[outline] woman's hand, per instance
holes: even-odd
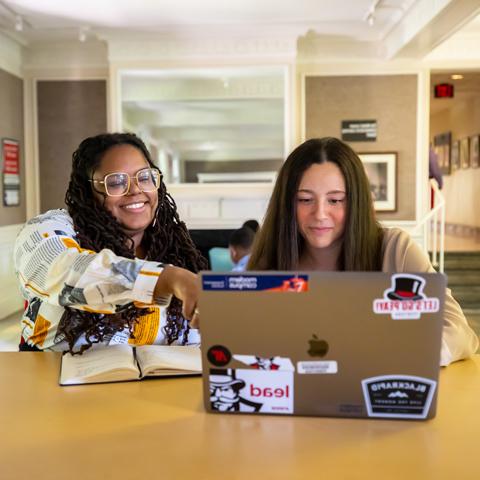
[[[191,327],[198,328],[199,324],[199,313],[196,307],[198,301],[200,290],[200,280],[197,275],[183,268],[167,265],[160,275],[154,290],[154,298],[172,294],[183,302],[182,311],[183,316],[190,321]]]

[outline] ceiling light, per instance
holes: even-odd
[[[24,27],[23,23],[23,19],[20,15],[16,15],[15,20],[15,30],[19,32],[23,31],[23,27]]]
[[[452,74],[451,77],[452,80],[460,80],[464,78],[464,76],[460,74]]]
[[[366,12],[363,17],[363,20],[367,22],[370,27],[373,27],[375,23],[375,14],[378,7],[379,9],[379,5],[381,2],[381,0],[373,0],[372,4],[370,6]]]

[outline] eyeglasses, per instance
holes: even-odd
[[[143,192],[152,192],[157,190],[160,186],[161,174],[159,170],[154,168],[146,168],[139,171],[132,177],[126,173],[119,172],[107,174],[103,180],[90,179],[93,184],[103,184],[105,192],[108,196],[122,196],[128,194],[131,186],[131,178],[135,179],[137,186]]]

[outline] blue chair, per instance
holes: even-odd
[[[229,271],[233,268],[233,264],[230,257],[230,253],[228,248],[214,247],[209,250],[209,258],[212,271]]]

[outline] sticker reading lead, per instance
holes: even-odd
[[[293,414],[293,372],[275,370],[235,369],[211,369],[209,373],[210,405],[212,410],[220,412],[269,413]]]

